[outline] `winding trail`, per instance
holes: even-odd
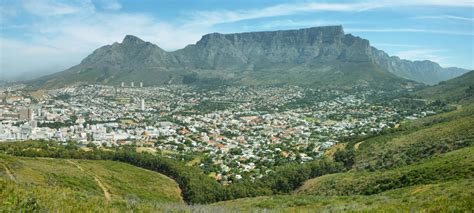
[[[16,178],[10,170],[5,163],[1,162],[0,163],[3,167],[6,172],[7,176],[12,180],[16,182],[17,182],[17,179]]]
[[[108,201],[112,200],[111,199],[111,195],[108,189],[104,183],[103,184],[99,177],[96,176],[87,172],[78,164],[70,160],[67,160],[67,162],[73,164],[75,166],[84,173],[94,178],[98,185],[102,190],[104,194],[105,199]]]
[[[365,141],[360,141],[362,142],[359,142],[354,145],[354,149],[357,150],[359,149],[360,144],[361,144]]]

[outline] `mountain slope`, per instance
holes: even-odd
[[[448,102],[467,102],[474,98],[474,70],[453,79],[446,81],[441,82],[434,86],[428,87],[416,93],[426,99],[436,100],[440,100]]]
[[[309,180],[295,192],[298,194],[317,195],[331,196],[332,195],[366,195],[375,194],[392,189],[401,188],[414,185],[436,183],[446,181],[474,178],[474,146],[465,148],[429,158],[417,163],[402,167],[389,170],[376,171],[372,172],[362,171],[333,174],[323,176]]]
[[[400,77],[413,80],[427,84],[431,85],[446,80],[453,78],[468,72],[469,71],[464,69],[453,67],[443,68],[438,64],[434,62],[428,60],[420,61],[411,61],[400,58],[396,56],[390,56],[382,51],[372,47],[371,52],[371,58],[373,61],[375,63],[392,73]]]
[[[34,86],[49,87],[59,87],[82,82],[112,84],[117,85],[122,82],[139,81],[149,85],[192,83],[197,84],[236,84],[240,85],[271,84],[290,84],[319,86],[328,79],[332,80],[331,85],[343,85],[356,86],[377,84],[381,82],[394,87],[407,83],[403,78],[430,84],[453,77],[465,71],[461,69],[443,69],[436,63],[427,61],[421,62],[412,62],[392,57],[370,46],[369,41],[349,34],[345,34],[341,26],[328,26],[294,30],[224,34],[214,33],[205,35],[197,43],[173,52],[167,52],[155,45],[130,35],[126,36],[122,42],[104,46],[96,50],[79,64],[65,71],[44,77],[31,82]],[[337,77],[326,77],[337,74],[342,74]],[[350,79],[345,75],[352,75]]]
[[[133,202],[154,203],[183,203],[180,190],[177,183],[171,179],[161,174],[132,166],[127,164],[109,161],[101,161],[36,158],[16,157],[4,155],[0,155],[0,185],[8,186],[10,190],[16,191],[20,194],[10,193],[3,188],[0,192],[1,197],[0,202],[0,211],[4,211],[8,207],[14,209],[21,206],[23,202],[30,200],[38,203],[36,207],[40,210],[49,206],[53,209],[59,206],[85,210],[94,206],[98,207],[108,202],[126,206]],[[27,200],[15,200],[15,196],[20,197],[26,196]],[[85,198],[89,201],[83,203],[78,201]],[[26,188],[29,192],[21,192]],[[40,192],[49,192],[44,195]]]
[[[408,212],[412,211],[419,212],[429,212],[464,211],[471,212],[474,208],[474,203],[472,200],[473,186],[474,188],[473,179],[462,180],[420,185],[391,190],[379,194],[371,195],[331,196],[299,195],[284,195],[267,197],[247,198],[221,202],[212,205],[229,209],[235,209],[240,212],[254,212],[258,210],[267,209],[279,212],[348,212]]]

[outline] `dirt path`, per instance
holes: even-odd
[[[363,141],[362,141],[360,142],[359,142],[354,145],[354,149],[357,150],[358,150],[361,143],[363,143]]]
[[[0,163],[3,167],[6,172],[7,176],[12,180],[16,182],[17,181],[16,178],[7,166],[7,165],[1,162]]]
[[[112,200],[111,199],[111,195],[108,189],[105,185],[100,179],[100,178],[94,175],[87,172],[78,164],[70,160],[67,160],[67,161],[75,166],[84,173],[94,178],[98,185],[102,190],[104,194],[105,199],[108,201]]]

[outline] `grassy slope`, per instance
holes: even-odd
[[[440,100],[451,102],[464,101],[472,100],[474,97],[474,90],[468,91],[469,86],[474,87],[474,71],[470,71],[470,72],[450,80],[442,82],[434,86],[426,88],[416,93],[425,98],[435,100],[435,99]]]
[[[474,202],[472,198],[474,195],[474,179],[464,179],[464,180],[414,186],[397,189],[374,195],[366,196],[361,195],[345,196],[325,196],[303,195],[291,195],[253,198],[248,198],[216,203],[215,206],[223,206],[229,208],[238,208],[242,211],[250,211],[256,208],[274,209],[280,212],[313,212],[334,211],[338,212],[343,211],[362,211],[393,212],[424,211],[431,212],[459,210],[469,212],[474,210]]]
[[[370,172],[363,171],[359,171],[327,175],[309,180],[296,192],[299,194],[324,195],[340,195],[373,194],[389,190],[413,185],[435,183],[445,181],[457,180],[469,178],[474,178],[474,147],[467,147],[465,148],[429,158],[417,163],[395,169]]]
[[[133,209],[133,205],[138,205],[143,209],[156,205],[153,203],[182,203],[179,186],[171,179],[158,173],[146,170],[122,163],[106,161],[71,160],[85,170],[83,172],[75,165],[64,159],[25,158],[0,155],[0,163],[6,165],[14,176],[17,182],[9,179],[3,166],[0,167],[0,188],[1,208],[13,210],[19,208],[28,201],[37,203],[38,208],[49,210],[67,207],[72,209],[80,209],[84,210],[98,208],[111,209],[118,208]],[[106,201],[102,190],[94,178],[94,176],[100,179],[111,195],[112,200]]]
[[[387,168],[409,164],[430,156],[436,153],[446,152],[460,147],[473,144],[474,138],[474,105],[466,105],[455,111],[441,114],[412,121],[401,125],[404,130],[371,138],[361,142],[356,153],[354,168],[358,169],[373,168]]]
[[[461,149],[430,158],[418,163],[407,166],[384,171],[368,172],[363,171],[333,174],[324,176],[310,180],[293,195],[249,198],[220,202],[213,205],[231,208],[238,208],[242,211],[250,211],[256,208],[274,209],[283,212],[339,211],[381,211],[385,212],[416,211],[451,211],[455,210],[468,211],[474,210],[474,164],[474,146]],[[364,190],[373,186],[379,187],[388,186],[392,183],[397,183],[405,175],[411,184],[401,185],[377,194],[364,195]]]

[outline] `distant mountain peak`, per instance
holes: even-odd
[[[126,35],[123,40],[122,43],[123,44],[133,44],[144,43],[146,42],[136,36],[132,35]]]

